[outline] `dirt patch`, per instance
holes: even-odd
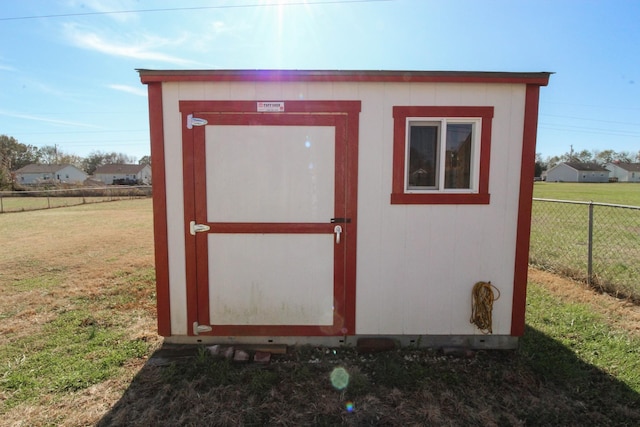
[[[548,290],[565,302],[584,304],[590,306],[595,311],[602,314],[604,318],[612,327],[629,331],[632,335],[640,336],[640,307],[631,301],[619,299],[607,294],[598,292],[584,283],[576,281],[544,271],[532,268],[529,268],[529,281],[543,285]]]

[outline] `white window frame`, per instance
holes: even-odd
[[[466,194],[476,194],[479,190],[480,151],[481,147],[482,118],[478,117],[407,117],[405,125],[405,164],[404,189],[407,194],[457,193]],[[436,164],[437,174],[435,187],[409,187],[409,180],[410,147],[411,129],[412,126],[419,126],[420,124],[427,125],[432,124],[439,125],[439,132],[437,146],[437,157]],[[446,168],[442,167],[445,163],[446,150],[442,148],[446,146],[447,124],[472,124],[472,142],[470,172],[470,184],[469,188],[444,188]]]

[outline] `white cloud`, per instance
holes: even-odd
[[[0,110],[0,115],[16,118],[48,123],[58,125],[70,126],[81,127],[96,128],[100,129],[100,127],[84,123],[52,119],[26,114],[9,112]]]
[[[172,45],[179,44],[181,40],[171,40],[158,37],[148,36],[144,36],[140,37],[141,41],[134,42],[128,41],[122,41],[118,42],[109,40],[95,32],[82,30],[75,25],[69,24],[65,24],[65,30],[66,34],[70,41],[78,47],[98,52],[109,55],[135,59],[140,60],[165,62],[177,65],[184,65],[193,64],[193,61],[166,54],[159,51],[160,48]]]
[[[139,96],[145,97],[147,96],[147,92],[146,88],[123,85],[115,84],[113,84],[108,86],[109,88],[120,91],[132,94]]]

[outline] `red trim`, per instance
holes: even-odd
[[[184,217],[183,232],[185,236],[185,279],[187,284],[193,283],[197,283],[199,279],[197,267],[199,263],[196,260],[198,238],[190,234],[189,224],[192,219],[197,221],[196,210],[196,199],[193,191],[195,184],[196,169],[199,163],[200,158],[195,156],[195,133],[201,128],[196,128],[193,132],[187,129],[186,124],[187,114],[183,114],[181,119],[182,139],[183,181]],[[203,323],[197,316],[199,296],[197,292],[197,286],[191,286],[187,285],[186,293],[187,315],[187,324],[189,328],[196,321]]]
[[[357,142],[360,101],[285,101],[285,113],[270,113],[257,112],[257,101],[180,101],[179,106],[183,118],[183,162],[186,218],[194,218],[199,223],[206,223],[211,227],[209,233],[294,233],[333,234],[334,224],[328,223],[207,223],[206,200],[202,197],[195,197],[194,189],[201,194],[206,185],[206,167],[205,146],[199,142],[205,140],[205,127],[197,127],[187,131],[184,121],[189,113],[208,121],[209,125],[318,125],[335,127],[336,149],[336,185],[335,189],[336,209],[333,216],[350,218],[352,222],[343,224],[343,244],[335,250],[334,257],[334,297],[334,322],[332,326],[274,325],[213,325],[212,335],[342,335],[355,333],[355,287],[357,204]],[[187,233],[187,303],[189,323],[210,324],[209,313],[209,286],[196,286],[208,283],[208,260],[207,233],[199,233],[194,237]],[[339,206],[346,206],[346,212],[337,210]]]
[[[284,102],[285,113],[359,113],[361,104],[360,101],[336,101],[326,100],[322,101],[276,100],[263,100],[259,102],[269,101],[280,102]],[[242,101],[179,101],[179,108],[181,112],[216,113],[252,113],[267,114],[274,117],[281,113],[263,113],[257,111],[257,105],[259,101]]]
[[[150,83],[148,87],[148,95],[151,149],[151,155],[154,163],[161,166],[154,170],[152,193],[153,193],[153,205],[155,257],[156,285],[157,313],[157,320],[158,334],[162,336],[171,336],[169,275],[168,268],[169,264],[168,257],[168,250],[166,184],[164,142],[163,114],[162,105],[162,85],[158,83]]]
[[[391,204],[490,204],[489,186],[492,120],[494,112],[494,107],[441,106],[393,106],[394,126],[392,186]],[[405,173],[406,121],[407,117],[442,117],[446,118],[469,117],[478,117],[482,119],[482,128],[480,140],[479,184],[478,193],[406,193],[404,188],[405,184]]]
[[[523,146],[521,167],[520,192],[517,226],[512,313],[511,336],[520,336],[524,335],[528,266],[532,205],[536,140],[538,117],[539,93],[539,86],[529,84],[526,89],[526,94],[524,115]]]
[[[268,82],[373,82],[428,83],[489,83],[547,85],[551,73],[545,72],[523,73],[495,72],[426,71],[371,71],[343,70],[145,70],[139,70],[142,83],[161,82]]]
[[[391,204],[444,204],[490,204],[490,194],[445,194],[445,193],[425,195],[426,194],[404,193],[391,193]]]
[[[193,189],[206,188],[206,165],[205,146],[198,143],[205,141],[205,127],[195,127],[193,133],[193,147],[192,158],[194,158],[193,175],[193,184],[188,190],[193,194],[201,194],[196,192],[194,193]],[[195,272],[196,282],[187,281],[187,283],[208,283],[209,278],[208,245],[207,233],[198,233],[195,237],[195,253],[193,257],[194,262],[193,267]],[[209,296],[208,289],[204,286],[196,286],[197,290],[197,296],[195,301],[193,301],[193,312],[197,314],[197,320],[199,324],[205,325],[209,323]],[[207,213],[206,197],[194,197],[194,220],[198,223],[206,223]],[[186,125],[184,129],[186,132]]]
[[[210,233],[245,233],[252,234],[256,233],[275,234],[333,234],[334,225],[330,223],[253,223],[205,223],[211,227]]]

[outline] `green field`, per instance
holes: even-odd
[[[536,183],[534,187],[534,197],[544,199],[579,201],[585,204],[559,203],[537,201],[533,202],[530,254],[530,264],[579,280],[589,281],[596,288],[624,298],[629,298],[640,301],[640,209],[632,209],[597,205],[601,203],[629,206],[640,206],[640,184],[602,183]],[[590,207],[587,202],[594,202],[592,209],[593,220],[592,227],[592,273],[589,277],[589,215]]]
[[[640,206],[640,183],[564,183],[536,182],[534,185],[534,198],[539,198],[578,201],[617,204],[635,206]]]

